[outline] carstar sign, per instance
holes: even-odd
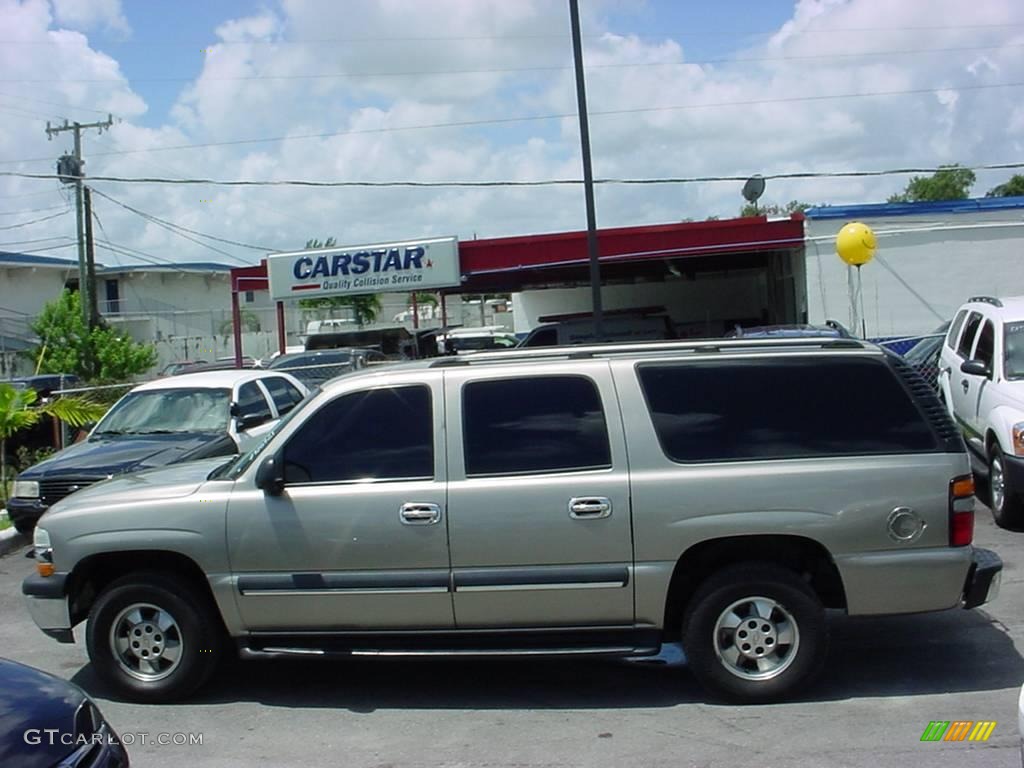
[[[270,292],[274,300],[387,292],[409,292],[456,286],[460,285],[460,275],[457,238],[453,237],[302,251],[270,255],[267,260]]]

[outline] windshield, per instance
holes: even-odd
[[[278,358],[271,363],[268,368],[282,370],[307,366],[325,365],[350,362],[352,358],[351,353],[347,352],[307,355],[286,355]]]
[[[318,387],[311,390],[306,397],[276,423],[269,431],[265,433],[257,444],[247,452],[238,456],[232,461],[215,469],[208,477],[208,479],[223,479],[232,480],[236,479],[247,470],[266,447],[295,416],[306,408],[311,401],[322,391]]]
[[[97,426],[93,436],[128,434],[203,433],[227,433],[230,416],[231,391],[226,389],[192,388],[152,390],[130,393],[115,405]]]
[[[1004,339],[1004,349],[1005,375],[1007,379],[1017,379],[1024,378],[1024,321],[1005,324]]]

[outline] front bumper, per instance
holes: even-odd
[[[59,573],[49,577],[43,577],[36,574],[30,575],[23,581],[22,590],[29,612],[37,626],[47,635],[63,643],[74,643],[68,602],[64,591],[67,575]]]
[[[994,600],[998,593],[1001,582],[1002,560],[995,552],[986,549],[974,548],[972,555],[972,564],[964,584],[962,606],[966,609],[974,608]]]
[[[20,528],[29,528],[35,525],[41,516],[50,508],[39,499],[11,498],[7,502],[7,509],[8,515],[13,524]]]

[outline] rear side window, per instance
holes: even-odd
[[[466,476],[507,475],[607,468],[611,466],[609,439],[599,392],[593,380],[580,376],[543,376],[539,377],[470,382],[463,387],[463,419]]]
[[[267,388],[280,414],[283,415],[289,411],[303,399],[301,391],[290,382],[283,378],[279,377],[273,377],[262,380],[264,384]]]
[[[967,320],[966,324],[957,349],[957,354],[966,359],[970,358],[971,350],[978,328],[981,324],[982,316],[976,312],[972,312]]]
[[[679,463],[923,452],[938,450],[936,438],[899,380],[882,360],[815,358],[658,365],[643,365],[637,370],[656,433],[666,456]]]
[[[967,315],[967,309],[961,309],[957,314],[950,327],[946,340],[946,346],[950,349],[954,349],[957,339],[957,337]]]
[[[987,365],[991,368],[994,357],[994,344],[995,336],[994,327],[991,321],[986,320],[978,337],[977,346],[974,353],[974,359],[979,360]]]
[[[285,483],[318,483],[366,480],[431,479],[434,475],[432,399],[428,386],[414,385],[352,393],[336,398],[313,414],[290,439],[284,450]]]
[[[238,416],[258,415],[262,416],[269,420],[272,416],[270,407],[264,395],[255,382],[248,382],[241,385],[239,389],[238,402]]]

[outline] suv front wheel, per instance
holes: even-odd
[[[795,573],[769,563],[751,563],[729,567],[710,577],[698,588],[683,618],[682,640],[689,667],[704,687],[714,694],[736,702],[762,702],[778,700],[796,692],[817,674],[824,662],[827,646],[827,628],[822,604],[813,591]]]
[[[998,444],[994,444],[990,450],[989,459],[990,500],[994,518],[998,525],[1005,528],[1016,528],[1024,524],[1024,509],[1018,489],[1011,484],[1010,477],[1005,471],[1006,467],[1004,455]]]
[[[163,572],[132,573],[113,583],[100,594],[90,612],[86,635],[87,651],[97,674],[126,698],[147,702],[160,702],[183,698],[203,684],[215,670],[221,651],[220,621],[207,599],[196,590]]]

